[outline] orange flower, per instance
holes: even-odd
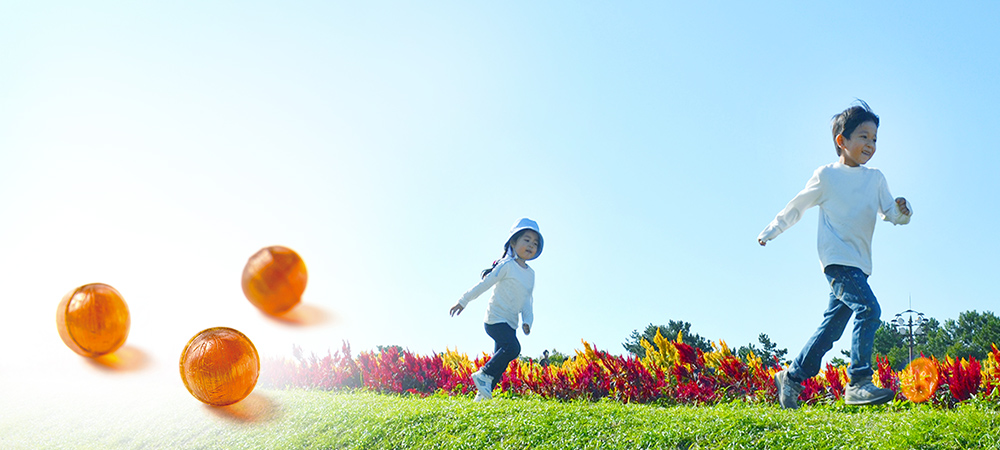
[[[912,361],[906,369],[900,373],[900,382],[903,393],[910,400],[914,402],[919,403],[926,401],[932,397],[936,390],[939,384],[939,376],[936,364],[927,358],[921,357]]]

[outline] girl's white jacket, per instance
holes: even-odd
[[[478,297],[495,285],[492,295],[487,306],[484,322],[488,324],[506,323],[516,330],[519,324],[519,313],[524,324],[531,326],[533,322],[532,297],[535,275],[533,269],[529,267],[522,267],[512,258],[505,258],[483,279],[464,294],[458,302],[464,308],[470,302]]]

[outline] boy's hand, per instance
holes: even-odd
[[[460,315],[464,308],[461,304],[455,304],[450,310],[450,316],[453,316]]]
[[[758,239],[758,242],[760,246],[766,246],[766,241],[762,240],[763,239]]]
[[[522,324],[522,328],[525,335],[529,335],[530,333],[530,326],[527,324]]]
[[[907,216],[911,215],[911,211],[906,206],[907,202],[906,202],[905,198],[901,197],[895,199],[895,201],[899,208],[902,214],[907,215]]]

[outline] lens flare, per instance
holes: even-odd
[[[927,358],[921,357],[913,360],[904,371],[900,373],[900,385],[904,394],[910,401],[918,403],[924,402],[931,398],[935,392],[939,384],[939,376],[936,363]]]

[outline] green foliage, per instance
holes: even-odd
[[[655,347],[654,338],[658,328],[661,335],[667,339],[674,340],[679,332],[682,332],[683,342],[687,344],[700,349],[705,352],[712,352],[711,341],[696,334],[691,332],[691,323],[680,321],[669,320],[668,325],[661,325],[657,326],[650,323],[641,334],[636,329],[632,332],[628,340],[622,344],[626,350],[640,358],[645,357],[645,349],[641,344],[641,340],[646,340]]]
[[[880,355],[888,357],[891,367],[898,371],[903,369],[909,362],[909,342],[907,336],[899,332],[895,325],[891,322],[883,321],[881,326],[876,332],[873,349],[873,355]],[[924,327],[929,333],[914,336],[914,358],[919,356],[923,352],[928,356],[928,335],[932,332],[936,334],[938,330],[938,322],[932,317]]]
[[[944,352],[955,358],[963,358],[974,357],[978,360],[983,360],[989,351],[992,342],[1000,342],[1000,319],[991,312],[979,313],[973,310],[961,313],[958,320],[945,320],[944,329],[952,342]]]
[[[571,357],[558,351],[556,348],[544,350],[549,352],[547,358],[544,352],[536,357],[520,356],[519,355],[518,360],[525,362],[533,361],[541,364],[544,360],[544,365],[551,365],[560,366],[565,361]]]
[[[225,448],[253,448],[265,443],[274,448],[413,449],[447,448],[462,449],[525,448],[622,449],[651,448],[677,449],[770,448],[938,448],[942,449],[993,448],[1000,444],[1000,417],[992,410],[971,406],[946,411],[917,405],[892,404],[879,407],[849,407],[840,402],[828,407],[808,407],[799,411],[783,410],[772,404],[754,405],[736,402],[707,407],[625,405],[612,402],[556,402],[527,398],[504,398],[476,404],[470,398],[402,397],[364,393],[346,394],[294,390],[267,393],[283,406],[284,415],[270,423],[259,424],[228,435],[198,435],[185,442],[188,447]]]
[[[772,343],[767,334],[761,333],[758,338],[758,342],[762,345],[758,348],[752,343],[740,347],[737,351],[737,356],[745,361],[751,351],[757,356],[770,365],[777,359],[781,365],[789,362],[784,358],[788,351],[787,349],[778,349],[776,344]]]
[[[918,337],[915,340],[918,346],[914,349],[914,357],[921,353],[927,356],[938,356],[942,358],[947,354],[947,349],[950,344],[951,339],[946,331],[942,328],[941,324],[937,319],[929,318],[928,324],[924,327],[926,338],[922,340]],[[924,342],[924,347],[919,347],[919,342]]]
[[[0,448],[121,448],[223,449],[242,448],[389,449],[644,449],[781,449],[786,448],[947,449],[1000,448],[1000,414],[993,402],[970,402],[949,410],[902,401],[875,407],[852,407],[840,402],[783,410],[774,404],[725,403],[714,406],[660,406],[581,401],[560,402],[528,397],[505,396],[477,404],[469,397],[384,395],[367,392],[341,393],[312,390],[257,390],[245,401],[229,407],[215,408],[194,405],[191,398],[178,398],[177,404],[167,405],[172,414],[128,414],[111,427],[98,426],[87,414],[66,423],[50,423],[41,415],[5,414],[0,423]]]
[[[947,355],[956,358],[965,358],[974,357],[978,360],[983,360],[989,352],[993,342],[1000,342],[1000,319],[991,312],[968,311],[960,313],[958,320],[948,319],[942,324],[932,317],[923,328],[924,334],[913,336],[914,349],[912,356],[916,357],[921,354],[942,359]],[[898,331],[892,322],[884,322],[875,335],[874,354],[888,356],[894,370],[902,370],[909,362],[909,341],[906,335]]]
[[[562,353],[557,350],[558,349],[552,348],[550,352],[548,359],[550,365],[561,366],[566,360],[570,359],[570,356]]]
[[[391,350],[395,350],[396,353],[400,353],[401,354],[404,350],[405,349],[401,346],[397,345],[377,345],[377,349],[379,353],[387,352],[387,351]]]

